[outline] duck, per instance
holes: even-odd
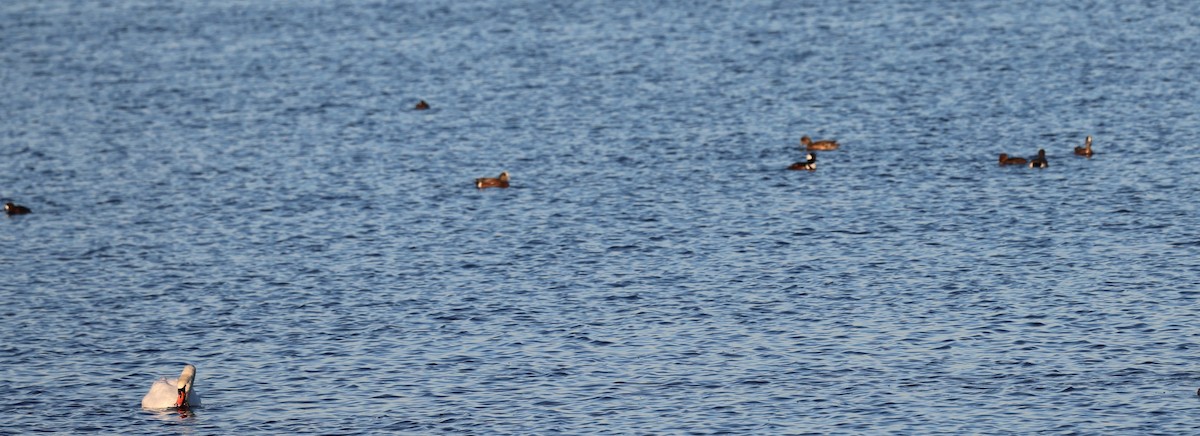
[[[1092,146],[1092,136],[1088,135],[1085,140],[1085,145],[1082,147],[1074,147],[1074,154],[1082,156],[1090,157],[1093,155]]]
[[[796,162],[792,164],[787,168],[790,170],[800,170],[815,171],[816,167],[816,154],[811,152],[806,154],[806,161],[802,162]]]
[[[475,184],[478,189],[493,188],[491,187],[500,188],[509,188],[509,176],[507,172],[503,172],[496,178],[489,178],[485,177],[476,179]]]
[[[826,151],[835,150],[839,147],[839,145],[836,140],[822,140],[814,141],[808,136],[803,136],[801,139],[801,144],[805,146],[806,150]]]
[[[32,211],[27,207],[21,205],[17,205],[12,202],[6,202],[4,208],[7,215],[19,215],[28,214]]]
[[[425,101],[421,100],[415,105],[414,110],[426,110],[430,109],[430,105]]]
[[[1031,168],[1048,168],[1048,161],[1046,160],[1045,153],[1044,149],[1039,149],[1037,156],[1030,159],[1029,166]]]
[[[195,380],[196,366],[187,363],[178,378],[174,379],[160,378],[154,382],[142,400],[141,407],[148,409],[177,409],[184,410],[202,405],[199,393],[192,388]]]
[[[1017,157],[1010,157],[1004,153],[999,153],[999,165],[1003,166],[1006,165],[1024,165],[1028,162],[1025,158]]]

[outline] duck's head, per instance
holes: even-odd
[[[509,181],[509,174],[506,172],[501,172],[498,178],[500,181],[507,182]]]

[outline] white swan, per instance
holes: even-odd
[[[160,378],[153,383],[148,392],[142,400],[141,404],[143,408],[155,409],[180,408],[184,409],[201,405],[200,395],[193,389],[196,367],[188,363],[184,368],[180,376],[176,379]]]

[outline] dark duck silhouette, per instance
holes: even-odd
[[[21,205],[17,205],[11,202],[6,202],[4,207],[7,215],[19,215],[28,214],[32,211],[27,207]]]
[[[1029,165],[1030,168],[1048,168],[1048,161],[1046,160],[1045,153],[1044,149],[1039,149],[1038,155],[1030,160]]]
[[[800,170],[815,171],[816,167],[816,154],[811,152],[806,155],[806,161],[802,162],[796,162],[792,164],[787,168],[790,170]]]

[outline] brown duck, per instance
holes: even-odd
[[[1082,156],[1090,157],[1093,155],[1092,144],[1092,138],[1090,135],[1085,138],[1085,145],[1082,147],[1074,147],[1074,154]]]
[[[496,178],[477,178],[475,181],[475,185],[478,189],[493,188],[505,188],[509,187],[509,176],[507,172],[503,172]]]
[[[806,150],[811,151],[825,151],[836,150],[839,146],[836,140],[822,140],[814,141],[808,136],[803,136],[801,139],[801,144],[805,146]]]
[[[1010,157],[1004,153],[1000,153],[999,156],[999,165],[1003,166],[1006,165],[1024,165],[1028,162],[1025,158],[1017,157]]]

